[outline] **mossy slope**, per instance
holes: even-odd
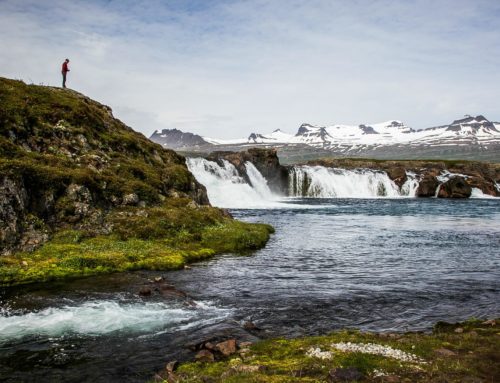
[[[264,245],[271,231],[270,227],[236,222],[222,210],[210,207],[205,188],[197,182],[187,168],[183,157],[152,142],[114,118],[110,108],[71,90],[25,84],[19,81],[0,78],[0,255],[0,284],[23,283],[61,277],[143,268],[163,269],[178,268],[188,261],[205,257],[217,253],[258,248]]]

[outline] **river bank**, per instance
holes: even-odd
[[[217,345],[205,344],[198,354],[199,361],[180,365],[170,362],[154,379],[158,382],[211,382],[238,383],[253,382],[419,382],[497,382],[500,377],[500,331],[499,320],[484,320],[472,319],[466,322],[451,324],[440,322],[434,326],[432,333],[373,333],[350,330],[339,331],[323,336],[289,339],[271,339],[251,345],[244,343],[232,347],[228,341]]]

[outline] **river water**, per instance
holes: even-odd
[[[206,339],[236,337],[242,341],[275,336],[293,336],[322,333],[346,327],[377,331],[429,330],[436,321],[458,321],[473,317],[500,317],[500,199],[445,200],[404,198],[394,199],[295,199],[269,209],[231,210],[235,217],[246,221],[271,223],[277,230],[265,248],[248,255],[224,255],[193,265],[191,269],[165,273],[143,272],[119,274],[0,290],[0,380],[10,382],[51,381],[142,382],[147,380],[169,360],[193,358],[188,346]],[[142,285],[162,274],[168,283],[187,294],[190,298],[168,299],[157,294],[146,298],[137,295]],[[242,324],[251,320],[260,330],[245,331]]]

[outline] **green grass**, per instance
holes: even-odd
[[[251,224],[226,219],[220,222],[205,226],[195,230],[186,227],[163,237],[155,232],[151,238],[144,239],[133,236],[126,239],[116,234],[87,238],[82,231],[60,231],[52,240],[33,252],[23,252],[10,256],[0,257],[0,285],[13,285],[67,278],[142,269],[151,270],[173,270],[181,268],[186,264],[208,258],[220,253],[231,252],[239,252],[263,247],[269,238],[272,229],[269,225]]]
[[[258,342],[252,346],[250,352],[243,357],[237,355],[215,363],[194,362],[182,364],[176,372],[179,382],[196,382],[205,381],[231,383],[278,382],[327,382],[328,371],[337,368],[354,367],[364,374],[364,381],[373,382],[383,382],[383,378],[377,375],[377,371],[389,375],[397,376],[400,382],[463,382],[468,381],[495,382],[500,381],[500,325],[483,324],[481,320],[471,320],[460,324],[450,325],[437,324],[432,334],[417,333],[395,334],[384,334],[364,333],[352,330],[339,331],[325,336],[309,337],[294,339],[275,339]],[[330,345],[340,342],[371,343],[388,346],[416,355],[425,361],[424,363],[405,362],[388,357],[357,352],[340,352]],[[305,355],[310,347],[318,347],[323,351],[331,351],[333,355],[332,360],[323,360]],[[234,365],[247,365],[262,366],[261,371],[250,373],[238,372]],[[444,347],[457,355],[443,356],[435,351]],[[460,334],[454,331],[459,327],[464,330]]]

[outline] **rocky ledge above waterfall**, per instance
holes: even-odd
[[[307,162],[307,166],[321,166],[329,168],[351,169],[368,169],[385,172],[392,181],[400,188],[412,177],[418,182],[415,196],[420,197],[459,198],[469,198],[473,192],[478,190],[486,196],[500,197],[500,164],[470,161],[438,161],[416,160],[400,161],[384,160],[348,159],[334,159],[326,158]]]
[[[473,197],[500,197],[500,164],[466,161],[438,161],[416,160],[400,161],[392,160],[342,159],[325,158],[298,164],[284,166],[280,164],[277,149],[262,149],[254,148],[239,152],[213,152],[205,158],[222,166],[225,160],[232,165],[240,178],[253,185],[247,173],[247,163],[251,162],[267,181],[270,188],[275,194],[295,197],[344,198],[397,197],[401,196],[414,197],[463,198]]]

